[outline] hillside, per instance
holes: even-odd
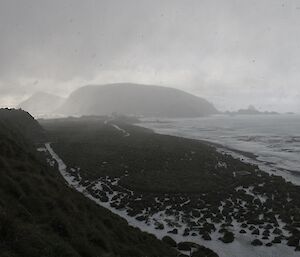
[[[34,134],[23,133],[22,127],[29,128],[37,134],[45,134],[38,124],[28,113],[18,110],[0,109],[0,257],[38,257],[42,256],[53,257],[69,257],[122,256],[177,256],[176,251],[154,237],[129,226],[126,221],[97,205],[66,185],[66,183],[58,172],[56,165],[51,168],[44,158],[43,154],[36,152],[35,139]]]
[[[58,113],[70,115],[109,115],[113,113],[153,117],[195,117],[213,114],[218,112],[213,105],[204,99],[179,90],[165,87],[124,83],[119,84],[113,84],[98,86],[86,86],[79,89],[72,93],[63,105],[59,108]]]
[[[18,108],[20,108],[31,113],[32,115],[37,116],[49,114],[53,113],[56,109],[60,107],[60,106],[64,101],[65,99],[61,97],[43,92],[39,92],[34,94],[30,97],[18,105]]]
[[[40,125],[28,112],[20,110],[10,109],[0,109],[0,124],[1,128],[0,132],[2,136],[2,143],[4,142],[3,140],[9,138],[18,142],[18,143],[23,142],[24,145],[28,141],[33,141],[40,142],[45,140],[45,132]]]

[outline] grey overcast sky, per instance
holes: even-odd
[[[99,84],[117,82],[131,82],[153,84],[175,87],[206,98],[214,103],[218,108],[233,110],[253,104],[262,110],[300,111],[300,1],[286,0],[146,0],[0,0],[0,106],[12,106],[39,90],[65,96],[78,87],[88,84]]]

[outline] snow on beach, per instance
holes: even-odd
[[[217,230],[211,234],[212,240],[210,241],[206,241],[199,236],[193,236],[191,235],[183,237],[182,235],[187,226],[182,220],[182,212],[177,216],[168,216],[165,211],[161,211],[154,214],[148,222],[139,221],[134,217],[128,216],[126,209],[116,209],[111,206],[112,199],[118,192],[113,192],[108,195],[108,199],[105,203],[90,193],[86,186],[82,186],[80,182],[81,178],[76,177],[69,173],[67,167],[61,158],[53,150],[50,143],[46,143],[45,146],[48,152],[57,163],[60,172],[68,184],[70,186],[82,193],[88,198],[100,205],[108,209],[114,213],[126,219],[129,224],[142,230],[156,235],[160,239],[167,234],[178,242],[185,241],[191,241],[205,246],[216,252],[221,257],[258,257],[262,256],[267,257],[290,257],[299,256],[299,252],[295,252],[294,249],[283,244],[276,244],[271,247],[261,246],[252,246],[250,242],[255,237],[249,233],[247,234],[239,234],[240,226],[233,220],[233,227],[230,229],[235,232],[236,237],[233,243],[225,244],[218,239],[221,235],[217,232],[220,229],[219,224],[216,225]],[[102,190],[104,186],[110,186],[104,182],[110,179],[106,177],[101,180],[92,182],[94,190]],[[167,232],[171,229],[165,220],[179,225],[175,228],[178,230],[178,234],[171,234]],[[163,229],[157,229],[157,224],[163,224]],[[118,180],[115,179],[111,184],[117,184]],[[247,191],[250,194],[252,194],[250,187]],[[283,229],[284,224],[280,224],[280,228]],[[188,202],[182,203],[187,204]]]

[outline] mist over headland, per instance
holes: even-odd
[[[40,91],[66,97],[76,89],[85,85],[124,82],[159,85],[177,88],[207,99],[219,109],[233,111],[246,108],[251,104],[261,111],[299,112],[299,78],[300,58],[299,37],[300,7],[298,1],[269,0],[263,1],[195,1],[151,1],[139,0],[121,1],[69,0],[39,1],[35,0],[27,1],[5,0],[0,2],[0,93],[0,103],[2,107],[15,106],[35,93]]]

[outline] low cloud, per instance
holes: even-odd
[[[215,103],[221,109],[235,109],[254,104],[261,109],[291,111],[300,111],[299,105],[300,33],[300,8],[297,1],[216,1],[199,1],[195,0],[181,1],[149,1],[137,0],[121,1],[71,0],[27,1],[5,0],[0,2],[0,106],[12,106],[37,91],[42,91],[66,96],[75,89],[86,84],[100,84],[118,82],[132,82],[172,86],[207,98]]]

